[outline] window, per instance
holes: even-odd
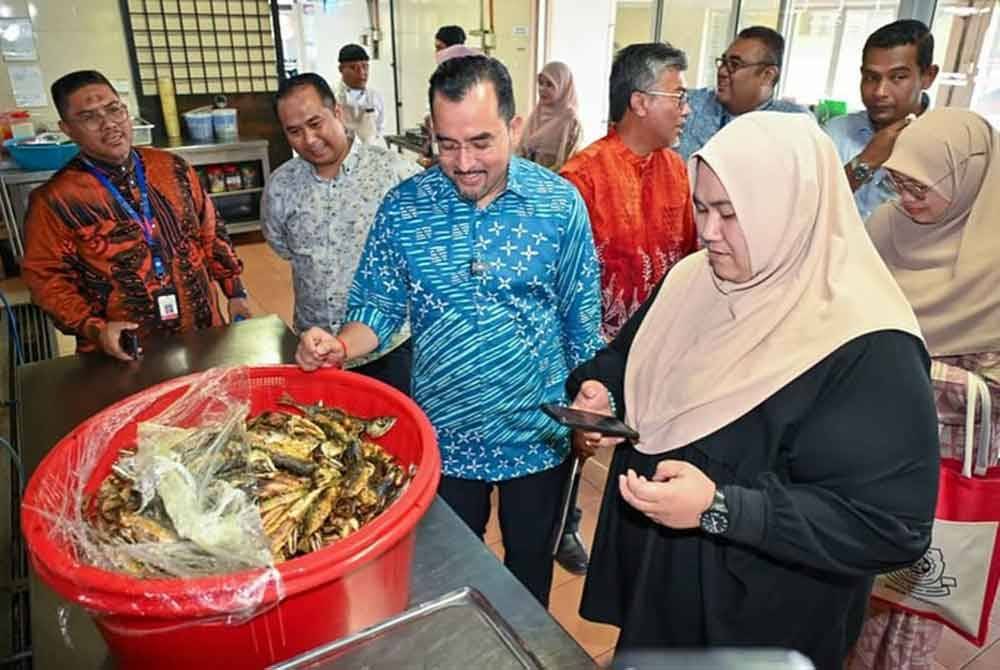
[[[846,100],[849,109],[858,109],[862,107],[859,88],[860,80],[861,52],[866,39],[874,30],[896,19],[899,11],[899,0],[860,0],[853,2],[820,2],[805,0],[791,0],[788,4],[788,25],[785,33],[786,43],[785,69],[781,96],[793,98],[803,104],[813,104],[822,99]]]
[[[706,0],[699,2],[688,0],[665,0],[660,31],[660,38],[685,51],[688,59],[688,86],[692,88],[715,85],[715,72],[714,59],[723,53],[731,40],[730,29],[733,3],[728,0]]]
[[[935,40],[934,62],[940,66],[941,71],[930,93],[934,105],[967,107],[982,114],[996,126],[1000,126],[1000,35],[998,3],[994,0],[940,0],[936,10],[932,30]]]

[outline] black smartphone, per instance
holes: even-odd
[[[605,436],[614,437],[622,437],[636,442],[639,438],[639,433],[620,420],[614,417],[583,410],[568,407],[554,403],[544,403],[539,406],[546,414],[562,425],[588,432],[595,432]]]
[[[138,359],[141,355],[141,348],[139,344],[138,336],[134,330],[121,330],[119,341],[120,346],[124,353],[134,359]]]

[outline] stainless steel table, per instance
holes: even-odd
[[[169,378],[222,365],[245,364],[274,364],[292,361],[297,340],[277,317],[262,317],[225,327],[186,334],[160,342],[149,342],[145,359],[136,363],[124,363],[96,354],[56,359],[24,366],[19,369],[18,413],[23,440],[21,446],[27,472],[32,472],[46,452],[77,424],[113,402]],[[421,603],[467,585],[482,592],[546,667],[565,669],[594,667],[588,655],[531,596],[439,498],[418,526],[414,556],[410,604]],[[75,605],[61,611],[65,603],[32,575],[31,586],[31,627],[35,667],[41,670],[113,667],[103,641],[89,617]]]

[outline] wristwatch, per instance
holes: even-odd
[[[862,184],[868,181],[872,176],[874,172],[874,168],[866,162],[860,160],[860,155],[854,158],[850,161],[849,166],[853,180],[859,184]]]
[[[727,506],[725,497],[720,488],[717,487],[714,496],[713,501],[709,508],[702,513],[700,519],[700,526],[703,531],[712,534],[720,534],[725,533],[729,525],[729,511]]]

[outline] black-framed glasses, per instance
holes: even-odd
[[[729,74],[748,67],[759,66],[776,66],[776,63],[767,61],[753,62],[743,62],[742,60],[723,56],[715,59],[715,64],[717,69],[724,67]]]
[[[688,99],[688,94],[687,90],[683,90],[675,92],[668,92],[652,90],[645,90],[639,89],[638,92],[655,97],[665,97],[677,99],[677,104],[679,108],[683,108]]]

